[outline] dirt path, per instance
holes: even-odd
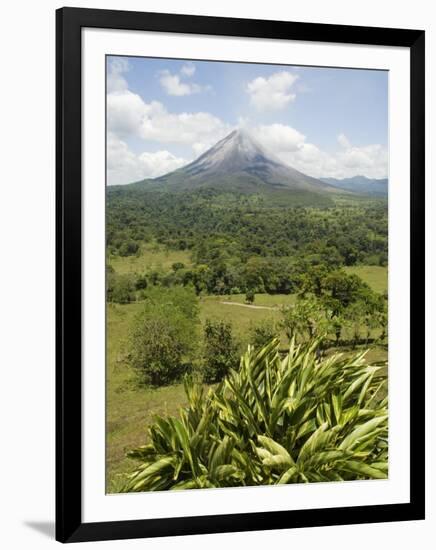
[[[242,307],[254,309],[271,310],[276,310],[280,309],[278,307],[262,306],[253,305],[234,302],[228,301],[220,301],[219,303],[227,305],[239,306]]]

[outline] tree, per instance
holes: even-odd
[[[351,338],[353,343],[353,347],[356,346],[360,338],[361,328],[364,321],[364,317],[365,313],[362,302],[356,301],[351,304],[344,310],[343,315],[345,321],[345,325],[347,326],[351,333]]]
[[[231,368],[236,368],[238,364],[238,360],[237,345],[232,334],[232,325],[223,321],[216,321],[206,320],[204,331],[203,370],[203,378],[206,383],[214,383],[219,381],[228,373]]]
[[[204,264],[198,264],[192,272],[192,280],[196,290],[196,293],[199,294],[207,291],[210,286],[211,272],[208,266]]]
[[[298,277],[299,294],[304,296],[308,293],[320,297],[324,290],[326,278],[329,276],[330,271],[327,265],[322,264],[309,267],[306,262],[302,262],[299,267],[302,271]]]
[[[245,300],[248,304],[250,304],[254,303],[255,297],[255,293],[252,289],[248,289],[250,290],[247,290]]]
[[[130,364],[137,372],[142,383],[158,386],[167,384],[177,379],[189,366],[194,358],[197,345],[196,328],[198,321],[198,306],[195,292],[191,289],[176,287],[172,289],[154,289],[146,293],[146,299],[143,308],[136,318],[130,341]]]
[[[388,326],[388,302],[387,293],[382,297],[383,299],[379,308],[376,313],[376,317],[378,322],[378,325],[381,330],[381,333],[379,337],[379,342],[383,342],[387,336]]]
[[[359,297],[356,303],[360,308],[363,323],[366,327],[366,342],[367,344],[374,330],[381,328],[381,335],[380,340],[384,339],[387,326],[387,301],[385,297],[375,292],[368,287],[360,289]]]
[[[335,336],[335,340],[336,346],[338,346],[340,342],[343,328],[346,323],[342,315],[337,315],[330,318],[331,322],[331,327],[333,332]]]
[[[334,316],[339,314],[352,303],[362,297],[362,293],[371,291],[370,287],[359,277],[353,274],[349,276],[344,270],[337,270],[328,274],[323,281],[323,294],[325,297],[325,301],[332,311],[332,315]]]
[[[264,276],[266,271],[270,269],[265,259],[258,256],[251,256],[247,261],[245,265],[244,274],[245,283],[246,287],[254,292],[265,292],[264,280]]]
[[[119,275],[114,272],[109,272],[107,276],[107,301],[124,304],[134,301],[136,297],[135,294],[135,282],[133,276],[129,275],[130,274]]]
[[[253,324],[250,328],[250,343],[256,348],[260,348],[264,346],[276,338],[279,333],[279,328],[276,322],[272,319],[265,319],[257,324]]]
[[[289,340],[298,337],[302,340],[324,337],[329,331],[329,322],[321,301],[314,294],[310,294],[303,297],[301,296],[297,297],[296,304],[282,309],[282,326],[286,333]]]
[[[136,285],[135,285],[137,290],[144,290],[146,289],[148,284],[146,275],[144,274],[143,274],[139,276],[136,281]]]
[[[139,244],[134,241],[124,241],[119,248],[119,255],[122,256],[129,256],[136,255],[139,251]]]
[[[361,278],[354,274],[348,275],[345,271],[338,269],[327,274],[322,281],[322,293],[321,298],[323,306],[326,312],[326,317],[330,324],[330,328],[335,334],[336,343],[338,344],[341,338],[344,327],[348,327],[352,332],[352,338],[355,345],[359,339],[362,323],[367,327],[367,339],[373,324],[373,315],[378,303],[379,295],[372,290]]]
[[[180,270],[185,268],[185,265],[181,262],[176,262],[172,264],[172,268],[174,272],[176,272]]]
[[[149,271],[148,276],[149,280],[152,285],[156,285],[160,284],[163,275],[160,270],[156,269],[152,269],[154,270]]]

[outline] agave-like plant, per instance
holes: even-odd
[[[189,405],[180,412],[180,417],[156,418],[150,429],[150,443],[129,452],[127,456],[139,460],[140,464],[135,471],[127,476],[123,492],[294,483],[386,478],[388,473],[388,423],[386,382],[381,365],[367,365],[364,358],[365,352],[347,356],[339,353],[326,357],[317,355],[318,340],[306,346],[292,343],[286,357],[279,354],[279,341],[275,339],[258,351],[250,346],[241,359],[239,370],[231,371],[218,387],[207,392],[189,377],[184,380]]]

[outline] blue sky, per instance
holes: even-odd
[[[107,57],[108,184],[122,184],[148,177],[155,177],[189,162],[237,126],[244,126],[264,146],[286,163],[312,176],[349,177],[353,175],[365,175],[369,177],[386,177],[388,168],[388,73],[383,71],[178,60],[131,57]]]

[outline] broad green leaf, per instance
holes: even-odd
[[[297,467],[293,466],[287,470],[279,479],[276,484],[286,484],[290,482],[298,472]]]
[[[382,417],[377,417],[370,420],[354,429],[352,433],[347,436],[342,442],[339,447],[341,449],[350,449],[359,442],[359,439],[365,436],[375,429],[381,424],[387,420],[387,416],[380,416]]]
[[[353,461],[346,461],[342,467],[342,469],[351,472],[372,478],[379,479],[385,479],[387,476],[386,471],[382,471],[381,469],[375,468],[367,464],[359,462]]]

